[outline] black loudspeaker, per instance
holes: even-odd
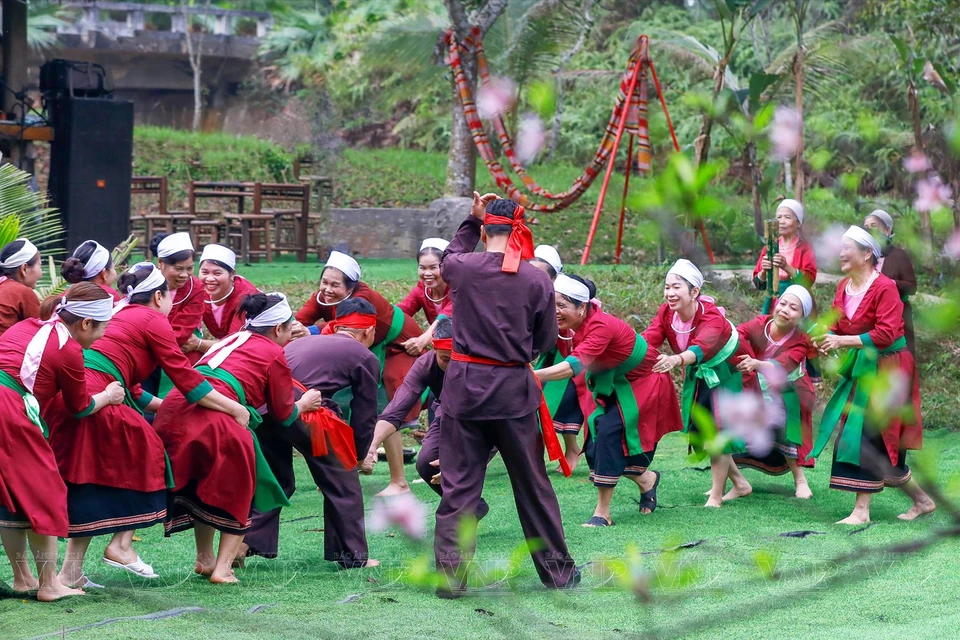
[[[53,206],[59,209],[66,232],[66,248],[70,252],[85,240],[94,239],[109,249],[121,243],[129,234],[133,145],[134,107],[132,102],[98,98],[65,97],[54,100],[50,105],[54,139],[51,145],[49,189]]]

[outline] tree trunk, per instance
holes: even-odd
[[[924,148],[922,137],[922,123],[915,82],[911,81],[908,84],[908,105],[911,111],[913,128],[914,134],[915,152],[923,154]],[[920,222],[920,235],[922,239],[932,251],[933,246],[933,233],[930,215],[929,211],[918,211]]]
[[[194,109],[192,123],[192,131],[199,131],[201,127],[202,111],[202,98],[201,77],[202,71],[199,64],[193,68],[193,82],[194,104]],[[190,35],[188,32],[187,36],[189,39]]]
[[[794,198],[803,204],[805,185],[804,162],[804,140],[803,107],[804,67],[804,51],[801,45],[797,51],[794,61],[795,89],[795,102],[799,123],[797,152],[795,160],[796,164],[796,179],[794,185]]]
[[[698,167],[707,161],[710,147],[710,139],[713,123],[713,119],[710,113],[704,113],[700,130],[694,144],[695,146],[695,166]],[[718,62],[714,77],[714,85],[712,95],[712,102],[715,102],[724,85],[724,76],[730,55],[729,51],[726,56]]]
[[[454,80],[452,100],[452,119],[444,195],[456,197],[472,197],[475,187],[477,150],[465,116],[457,87]],[[477,61],[472,50],[461,51],[461,59],[465,74],[473,92],[476,93]]]
[[[750,183],[755,222],[755,229],[758,235],[763,235],[764,230],[763,225],[764,220],[759,186],[762,180],[762,175],[757,158],[756,145],[753,140],[749,140],[745,146],[744,159],[747,165],[749,183]]]

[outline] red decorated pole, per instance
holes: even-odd
[[[625,210],[630,178],[632,172],[633,154],[633,148],[636,135],[630,134],[628,146],[626,169],[624,186],[620,211],[617,241],[615,259],[615,264],[620,264],[622,242],[625,217]]]

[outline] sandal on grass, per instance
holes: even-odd
[[[605,527],[612,526],[615,524],[611,521],[609,521],[601,516],[594,515],[586,522],[581,526],[588,527]]]
[[[149,579],[155,579],[160,576],[154,572],[153,567],[142,561],[139,554],[134,562],[126,564],[114,561],[104,556],[103,561],[112,567],[121,568],[142,578]]]
[[[640,497],[641,498],[638,503],[641,514],[648,515],[656,510],[657,504],[657,489],[661,478],[661,474],[655,471],[656,479],[652,488],[645,492],[641,492]],[[649,509],[649,513],[644,514],[643,509]]]

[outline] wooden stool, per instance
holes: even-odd
[[[220,228],[221,221],[218,219],[196,219],[189,222],[191,241],[195,249],[199,253],[201,247],[207,244],[215,244],[219,242]]]
[[[223,214],[227,224],[227,238],[235,251],[239,244],[239,256],[242,263],[249,264],[251,256],[264,257],[267,263],[272,262],[273,253],[272,246],[272,228],[274,220],[274,215],[254,214],[232,214]]]

